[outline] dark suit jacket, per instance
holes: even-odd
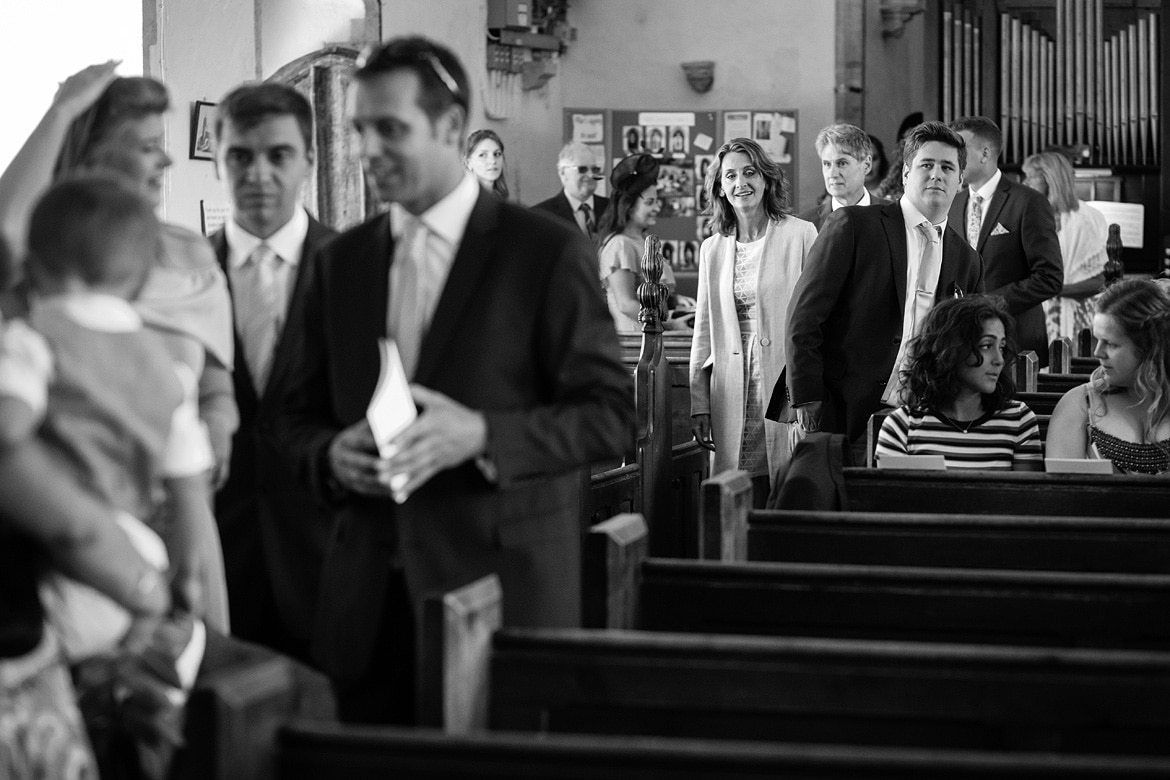
[[[571,626],[579,624],[579,466],[626,452],[633,439],[633,396],[630,374],[621,364],[615,330],[597,286],[595,252],[579,230],[480,192],[423,343],[414,380],[486,415],[488,432],[487,456],[499,472],[494,485],[472,461],[439,473],[400,506],[385,499],[333,495],[336,521],[325,566],[314,646],[316,658],[336,680],[360,678],[370,666],[390,570],[398,547],[416,613],[423,597],[495,571],[502,580],[505,625]],[[379,375],[378,340],[386,335],[388,280],[394,245],[387,216],[382,215],[339,236],[318,256],[319,282],[306,308],[305,341],[296,376],[271,429],[280,448],[322,496],[330,497],[329,443],[340,430],[363,418]]]
[[[551,198],[534,205],[533,208],[552,214],[561,219],[567,221],[580,230],[571,205],[563,190]],[[609,203],[609,199],[598,195],[593,195],[595,222],[600,223],[601,216],[605,211]]]
[[[849,207],[832,213],[812,246],[789,305],[787,331],[787,379],[793,406],[820,400],[823,404],[821,427],[823,431],[846,434],[851,442],[865,436],[868,417],[882,406],[881,399],[900,347],[906,291],[907,257],[905,222],[899,202],[883,206]],[[942,300],[956,284],[967,294],[982,290],[982,266],[979,256],[949,225],[943,236],[942,264],[935,300]]]
[[[828,216],[832,213],[832,197],[826,197],[822,202],[798,215],[800,219],[813,223],[819,232]],[[871,195],[871,205],[887,205],[893,201],[886,199]]]
[[[1052,210],[1046,198],[1035,190],[1003,176],[990,202],[986,204],[977,249],[983,258],[985,270],[985,287],[988,293],[1005,297],[1009,312],[1016,318],[1016,341],[1020,351],[1033,350],[1039,355],[1041,367],[1048,364],[1047,334],[1042,302],[1058,294],[1063,286],[1063,261]],[[949,213],[949,224],[964,237],[966,229],[966,209],[970,191],[964,188],[955,198]],[[1006,231],[995,235],[997,224]]]
[[[261,642],[274,638],[254,634],[255,625],[270,622],[273,606],[266,596],[262,577],[267,577],[282,628],[307,649],[314,613],[320,573],[328,532],[328,516],[317,506],[311,493],[258,431],[259,422],[289,382],[297,356],[303,346],[302,326],[306,298],[314,284],[314,255],[336,232],[311,218],[282,333],[276,344],[270,378],[263,395],[259,396],[243,353],[243,347],[238,331],[235,338],[234,390],[241,422],[235,434],[228,481],[216,495],[215,509],[222,540],[234,623],[246,623],[233,627],[244,636]],[[210,237],[220,263],[227,273],[228,245],[222,229]]]

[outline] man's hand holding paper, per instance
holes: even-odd
[[[400,503],[437,473],[483,454],[487,440],[487,425],[483,414],[462,405],[442,394],[418,385],[410,385],[414,401],[424,411],[412,423],[389,443],[392,454],[378,463],[379,481],[391,490],[395,500]]]

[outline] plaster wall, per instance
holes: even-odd
[[[866,0],[866,29],[864,127],[883,142],[888,158],[893,154],[898,128],[904,117],[912,112],[923,111],[927,120],[937,118],[932,106],[926,105],[926,75],[922,63],[923,53],[926,49],[925,28],[925,15],[920,13],[908,21],[900,37],[883,37],[879,0]]]

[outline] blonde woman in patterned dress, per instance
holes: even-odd
[[[715,233],[702,243],[699,258],[698,299],[690,364],[690,383],[694,439],[714,453],[712,474],[739,468],[752,476],[756,505],[762,505],[768,494],[771,478],[781,473],[791,454],[793,434],[785,401],[785,331],[788,302],[817,232],[812,224],[792,216],[783,171],[754,140],[737,137],[720,147],[703,183],[712,207]]]

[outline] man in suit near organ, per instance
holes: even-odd
[[[935,299],[982,290],[981,258],[947,222],[948,209],[961,184],[966,149],[962,138],[944,124],[930,121],[915,128],[906,139],[902,199],[892,204],[837,209],[828,217],[810,251],[789,306],[787,330],[787,383],[801,429],[845,433],[856,449],[864,447],[867,420],[884,405],[898,405],[899,370],[904,359],[906,343],[917,331]]]
[[[819,232],[825,220],[833,211],[846,206],[887,205],[889,200],[872,196],[864,185],[872,165],[872,147],[869,135],[856,126],[841,123],[825,127],[816,136],[814,146],[820,159],[827,197],[819,204],[799,215],[801,219],[812,222]]]
[[[424,38],[399,38],[376,46],[361,59],[350,89],[350,109],[368,179],[391,210],[339,236],[318,255],[318,282],[306,308],[304,349],[272,433],[280,448],[334,510],[334,528],[323,576],[313,652],[333,681],[340,717],[347,722],[411,722],[413,718],[414,622],[425,594],[454,588],[493,571],[501,578],[504,625],[574,626],[580,619],[578,468],[622,453],[633,439],[633,394],[628,372],[621,364],[616,333],[597,287],[595,252],[580,230],[489,195],[462,166],[470,84],[455,54]],[[380,458],[365,415],[379,376],[379,339],[388,336],[396,340],[420,416],[390,443],[392,453]]]
[[[579,229],[591,238],[595,237],[599,219],[609,203],[608,199],[595,194],[598,184],[603,178],[601,165],[590,148],[580,142],[571,142],[563,147],[558,155],[557,166],[558,175],[563,186],[562,191],[548,200],[538,203],[534,207],[576,224]]]
[[[1019,351],[1032,350],[1038,354],[1041,368],[1048,365],[1047,334],[1042,302],[1060,293],[1063,283],[1063,262],[1052,209],[1044,195],[1003,175],[996,164],[1002,147],[1002,132],[993,121],[985,117],[964,117],[950,124],[967,142],[968,154],[965,175],[968,187],[959,193],[950,209],[950,222],[982,256],[985,268],[985,285],[988,293],[1003,296],[1010,312],[1016,318],[1016,340]]]
[[[308,215],[299,203],[300,192],[313,167],[313,116],[307,100],[289,85],[248,84],[234,89],[220,102],[215,126],[217,167],[231,201],[231,218],[210,240],[228,277],[236,324],[234,390],[240,414],[227,481],[216,495],[215,510],[223,544],[233,633],[307,660],[319,578],[328,531],[327,518],[276,452],[258,435],[258,427],[289,379],[294,360],[303,343],[299,329],[307,291],[313,284],[313,255],[335,233]]]

